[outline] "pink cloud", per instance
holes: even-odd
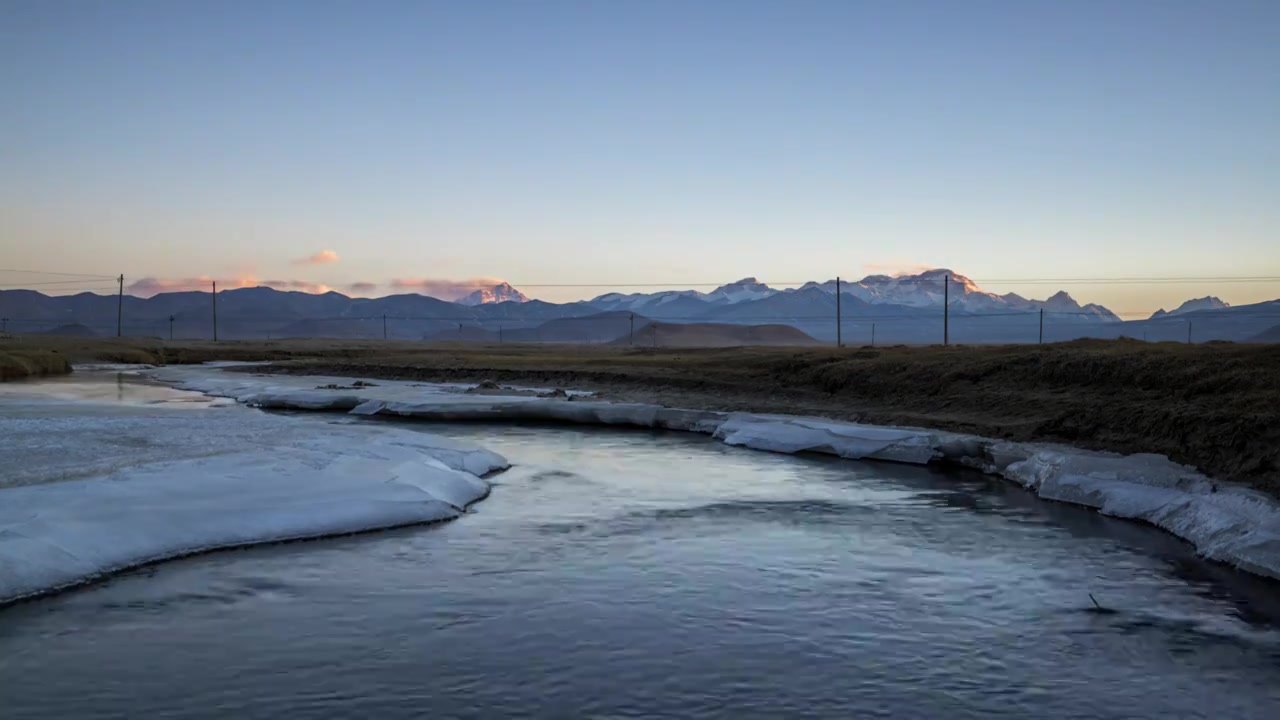
[[[304,258],[300,258],[293,261],[293,265],[311,265],[330,264],[338,262],[340,259],[337,253],[331,250],[325,249]]]
[[[333,290],[333,288],[322,283],[298,280],[265,280],[257,283],[256,286],[264,286],[279,290],[294,290],[308,293],[321,294],[329,292]]]
[[[193,291],[210,292],[215,281],[219,291],[234,289],[256,287],[269,287],[279,290],[294,290],[312,293],[324,293],[333,289],[321,283],[299,280],[260,280],[250,275],[235,277],[220,277],[203,276],[183,278],[162,278],[146,277],[129,284],[126,288],[129,294],[140,297],[150,297],[160,293]]]
[[[297,279],[260,279],[249,272],[241,275],[216,277],[205,275],[181,278],[144,277],[127,285],[126,289],[129,294],[140,297],[149,297],[162,293],[192,291],[209,292],[216,281],[218,291],[257,287],[268,287],[278,290],[322,294],[336,289],[323,283]],[[386,282],[354,281],[340,286],[340,291],[354,295],[368,297],[383,288],[401,292],[415,292],[450,301],[459,299],[477,290],[503,284],[502,279],[481,277],[455,280],[446,279],[402,278]]]
[[[491,288],[505,282],[498,278],[474,278],[461,280],[433,279],[397,278],[390,281],[390,287],[397,290],[403,290],[416,292],[449,301],[457,300],[481,288]]]

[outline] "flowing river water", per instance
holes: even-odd
[[[514,468],[494,478],[494,493],[457,521],[433,526],[208,554],[128,572],[89,587],[0,609],[0,716],[7,718],[541,717],[1280,718],[1280,586],[1199,560],[1184,543],[1153,529],[1041,500],[1001,481],[966,472],[771,454],[732,448],[702,436],[557,426],[398,424],[471,440],[507,456]],[[187,403],[191,412],[253,413],[245,407],[205,407],[192,395],[109,376],[8,386],[0,397],[0,413],[147,412],[147,407]],[[388,421],[307,415],[320,433],[328,423]]]

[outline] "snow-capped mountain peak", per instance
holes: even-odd
[[[1207,296],[1202,298],[1191,299],[1184,302],[1172,311],[1166,311],[1163,309],[1158,310],[1150,317],[1155,318],[1176,315],[1203,310],[1219,310],[1229,308],[1230,304],[1215,296]]]
[[[884,275],[870,275],[859,281],[843,281],[839,289],[842,295],[850,295],[874,304],[896,304],[914,307],[940,307],[945,300],[961,309],[977,311],[994,307],[1003,307],[1006,302],[999,296],[985,292],[970,279],[945,268],[937,268],[917,274],[893,277]],[[805,284],[805,288],[816,287],[830,294],[835,292],[835,281]]]
[[[1080,309],[1080,305],[1065,291],[1058,291],[1041,303],[1041,307],[1054,311],[1071,311]]]
[[[663,307],[679,301],[683,299],[698,300],[704,297],[703,293],[695,290],[672,290],[650,293],[622,293],[614,292],[601,295],[588,302],[604,311],[630,310],[635,311],[647,311],[657,307]]]
[[[454,301],[458,304],[472,306],[505,302],[510,302],[526,303],[531,299],[505,281],[492,286],[480,288]]]
[[[752,300],[757,300],[769,297],[779,292],[760,282],[755,277],[749,277],[721,286],[703,297],[707,300],[714,303],[735,303]]]
[[[936,268],[912,275],[869,275],[860,280],[840,282],[839,291],[842,296],[855,298],[871,305],[894,305],[917,309],[941,308],[945,302],[953,312],[977,314],[1020,312],[1031,313],[1041,310],[1095,320],[1116,321],[1120,319],[1104,307],[1091,304],[1082,306],[1065,291],[1060,291],[1043,300],[1029,299],[1015,293],[1000,295],[985,290],[970,278],[946,268]],[[600,296],[590,303],[603,310],[627,309],[638,311],[652,308],[660,302],[682,301],[686,310],[697,311],[697,302],[704,302],[718,308],[783,296],[789,297],[818,293],[830,296],[836,293],[836,280],[808,282],[799,288],[778,290],[749,277],[720,287],[706,294],[689,291],[667,291],[660,293],[626,295],[615,293]]]

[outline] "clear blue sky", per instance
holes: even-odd
[[[1121,276],[1280,275],[1280,1],[1038,0],[498,2],[247,2],[2,0],[0,15],[0,266],[173,279],[201,276],[292,280],[338,286],[403,278],[501,277],[516,283],[718,282],[753,275],[772,282],[861,276],[870,270],[944,265],[978,279]],[[1221,286],[1068,286],[1074,296],[1122,310],[1147,310],[1211,291],[1237,303],[1280,296],[1275,283]],[[559,301],[603,290],[532,288],[531,294]],[[989,289],[1042,296],[1047,288],[994,281]],[[297,261],[327,248],[341,260],[318,265]]]

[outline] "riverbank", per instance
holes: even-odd
[[[72,371],[72,366],[65,356],[50,350],[6,350],[0,350],[0,381],[14,380],[35,377],[41,377],[53,375],[68,374]]]
[[[1280,497],[1280,346],[1150,344],[1119,341],[1085,341],[1042,346],[852,349],[607,350],[602,348],[490,347],[448,347],[412,354],[294,359],[276,364],[266,371],[438,382],[499,382],[593,391],[609,399],[706,410],[786,413],[884,425],[907,425],[1022,442],[1050,442],[1123,453],[1156,452],[1218,479],[1242,483]]]
[[[268,360],[274,365],[253,371],[442,382],[496,382],[594,391],[607,399],[705,410],[780,413],[876,424],[914,426],[1021,442],[1050,442],[1123,453],[1152,452],[1195,467],[1215,479],[1242,483],[1280,498],[1280,345],[1142,343],[1135,341],[1085,341],[1037,346],[987,346],[818,349],[776,348],[682,349],[586,346],[433,344],[373,341],[303,340],[229,342],[26,338],[27,346],[56,350],[73,362],[197,363],[212,360]]]
[[[1012,481],[1046,499],[1089,507],[1109,515],[1147,522],[1191,543],[1205,557],[1280,580],[1280,504],[1273,498],[1241,485],[1220,483],[1192,469],[1155,454],[1120,455],[1046,443],[1019,443],[973,435],[908,427],[888,427],[802,416],[697,410],[553,392],[494,394],[459,384],[437,384],[397,380],[373,382],[357,377],[267,374],[257,365],[245,372],[225,372],[231,368],[160,368],[147,374],[172,385],[264,409],[333,412],[437,422],[473,421],[518,423],[545,422],[671,430],[708,434],[726,444],[785,454],[818,453],[849,459],[885,460],[915,465],[938,464],[972,468]]]

